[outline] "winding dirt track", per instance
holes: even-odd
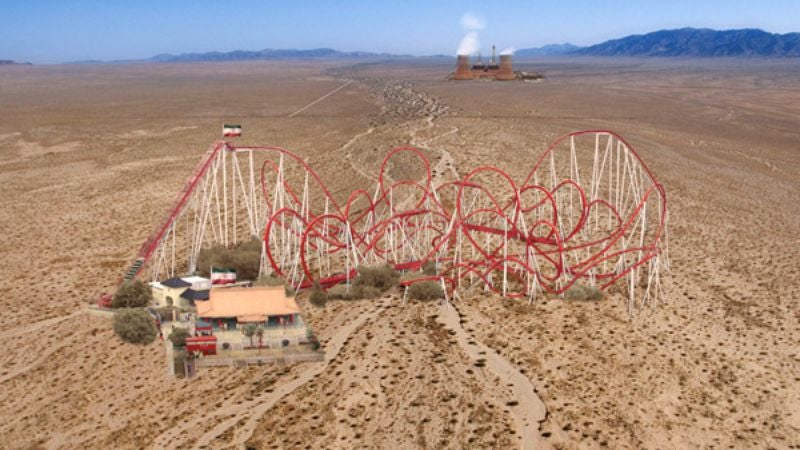
[[[545,405],[535,392],[535,388],[529,379],[518,370],[514,365],[490,348],[484,345],[468,334],[461,325],[461,317],[455,305],[448,303],[443,303],[439,320],[448,328],[455,331],[455,337],[460,347],[473,359],[485,359],[487,367],[498,376],[503,383],[510,388],[519,403],[509,407],[522,437],[521,448],[527,450],[552,448],[551,444],[542,438],[539,432],[539,424],[546,419],[547,414]]]

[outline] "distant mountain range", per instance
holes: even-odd
[[[23,63],[10,60],[0,60],[0,66],[5,65],[31,65],[31,63],[27,62],[23,62]]]
[[[265,49],[257,51],[243,51],[196,53],[187,53],[175,55],[171,54],[160,54],[148,59],[147,61],[158,62],[183,62],[206,61],[235,61],[258,60],[287,59],[330,59],[345,58],[350,59],[373,58],[410,58],[412,55],[400,55],[385,53],[362,52],[358,51],[350,52],[344,52],[329,48],[318,48],[305,50],[291,49]]]
[[[800,57],[800,33],[774,34],[758,29],[746,29],[718,31],[709,29],[684,28],[673,30],[663,30],[641,35],[633,35],[574,50],[568,53],[572,55],[604,56],[688,57]]]
[[[554,44],[546,45],[541,47],[520,49],[515,51],[513,55],[520,57],[531,57],[546,56],[565,55],[580,49],[582,48],[569,43],[565,43],[563,44]]]
[[[520,49],[515,52],[516,57],[575,56],[597,56],[678,57],[800,57],[800,33],[775,34],[756,29],[722,30],[684,28],[672,30],[663,30],[641,35],[633,35],[585,47],[579,47],[569,43],[545,45],[541,47]],[[420,57],[410,55],[353,51],[346,52],[328,48],[311,49],[266,49],[255,51],[242,51],[170,54],[161,54],[142,60],[110,61],[118,63],[230,61],[309,59],[393,59],[416,58],[453,58],[449,55],[435,55]],[[104,61],[89,60],[71,62],[75,64],[96,64]],[[12,61],[0,60],[0,65],[13,63]]]
[[[586,47],[580,47],[569,43],[545,45],[541,47],[520,49],[515,52],[516,57],[575,56],[641,56],[664,57],[734,57],[743,56],[766,57],[800,57],[800,33],[774,34],[757,29],[726,30],[720,31],[707,29],[684,28],[672,30],[663,30],[641,35],[633,35]],[[414,56],[385,53],[359,52],[345,52],[327,48],[305,50],[289,49],[266,49],[258,51],[242,51],[178,54],[180,55],[164,54],[155,56],[145,61],[159,62],[220,61],[285,59],[329,59],[333,58],[362,59],[376,59],[410,58]],[[448,57],[444,55],[434,55],[427,58]]]

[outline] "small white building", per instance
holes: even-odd
[[[196,276],[187,276],[185,277],[176,277],[165,280],[150,283],[154,300],[157,306],[162,307],[168,306],[183,307],[195,306],[195,301],[203,301],[208,300],[211,286],[211,281],[207,278]]]

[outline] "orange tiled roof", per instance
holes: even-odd
[[[201,318],[222,318],[235,317],[241,322],[248,322],[265,321],[269,315],[284,315],[301,313],[293,297],[286,297],[283,286],[272,286],[268,287],[236,288],[211,288],[208,301],[196,301],[197,316]]]

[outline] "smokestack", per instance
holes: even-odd
[[[496,63],[496,49],[494,44],[492,47],[492,54],[491,61],[491,65],[495,65]]]
[[[508,54],[500,54],[500,60],[499,69],[496,76],[496,80],[514,80],[516,77],[513,71],[512,64],[512,55]]]
[[[457,80],[469,80],[473,78],[470,68],[470,61],[468,55],[457,55],[457,65],[455,74],[454,78]]]

